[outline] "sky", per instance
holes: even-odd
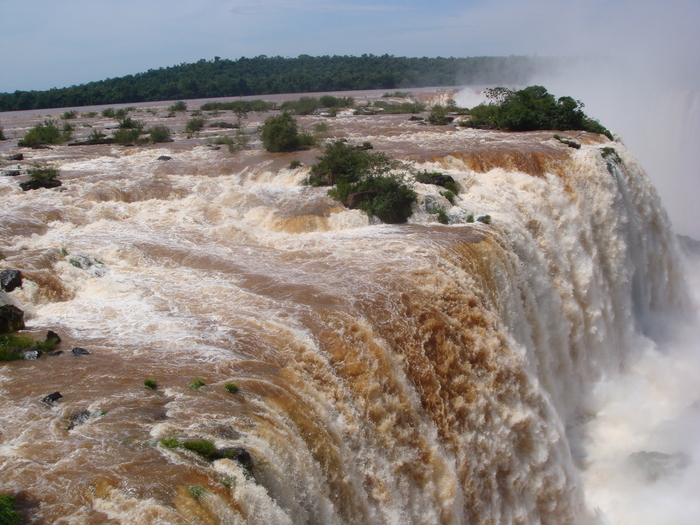
[[[519,55],[599,57],[608,60],[606,68],[572,70],[556,78],[535,79],[557,96],[570,95],[585,102],[588,113],[619,134],[651,174],[678,231],[700,237],[700,216],[693,196],[700,195],[700,156],[693,152],[700,144],[700,0],[584,0],[572,3],[559,0],[245,0],[122,0],[118,2],[103,0],[0,0],[0,92],[64,87],[203,59],[267,56],[392,54],[398,56],[496,56]]]

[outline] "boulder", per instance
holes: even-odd
[[[372,199],[378,195],[379,191],[377,190],[366,190],[361,192],[351,193],[347,196],[344,204],[347,208],[352,209],[357,209],[364,201]]]
[[[90,355],[90,352],[86,349],[80,347],[76,347],[72,349],[72,351],[73,355],[77,356]]]
[[[41,401],[42,402],[48,405],[51,405],[56,401],[63,397],[60,393],[59,391],[52,393],[44,397]]]
[[[21,352],[22,357],[26,360],[36,360],[42,355],[42,351],[37,349],[31,349],[29,350],[25,350]]]
[[[54,188],[58,187],[62,185],[61,181],[57,179],[52,179],[44,181],[30,180],[19,184],[20,188],[25,191],[33,190],[43,188]]]
[[[4,176],[19,176],[21,173],[21,171],[16,169],[13,169],[9,170],[4,170],[3,173]]]
[[[0,307],[0,333],[9,333],[24,329],[25,328],[24,319],[24,312],[20,309],[12,305],[4,305]]]
[[[172,159],[173,158],[167,155],[162,155],[158,157],[157,160],[167,161]]]
[[[83,425],[92,415],[90,411],[86,409],[81,410],[77,410],[70,414],[69,418],[69,424],[66,430],[71,430],[78,426]]]
[[[17,154],[12,154],[6,157],[6,160],[11,161],[20,161],[24,160],[24,158],[23,153],[15,153]]]
[[[7,292],[10,292],[17,288],[22,287],[22,276],[21,271],[17,270],[2,270],[0,273],[0,290]]]
[[[61,341],[61,339],[58,334],[57,334],[51,330],[49,330],[46,335],[45,342],[54,341],[54,344],[59,344]]]

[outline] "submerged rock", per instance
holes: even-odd
[[[7,155],[6,160],[11,161],[19,161],[24,160],[24,158],[23,153],[17,153],[15,154]]]
[[[50,394],[41,399],[43,400],[40,401],[48,405],[51,405],[56,401],[62,398],[63,396],[59,393],[61,392],[56,391],[56,392]]]
[[[19,184],[20,188],[24,191],[34,190],[43,188],[47,188],[47,189],[59,187],[63,184],[59,179],[51,179],[46,181],[34,180],[30,180]]]
[[[4,170],[3,173],[4,176],[10,176],[14,177],[15,176],[19,176],[21,173],[21,171],[16,169],[11,169],[9,170]]]
[[[91,353],[86,349],[80,347],[76,347],[72,349],[72,351],[73,355],[77,356],[90,355]]]
[[[13,290],[22,286],[22,275],[20,270],[2,270],[0,273],[0,288],[2,291],[9,292],[13,291]]]
[[[50,341],[54,341],[54,344],[58,344],[62,341],[61,340],[60,336],[51,330],[49,330],[46,335],[45,341],[48,343]]]
[[[166,155],[162,155],[158,157],[157,160],[165,161],[173,159],[171,158],[173,157]]]
[[[20,309],[12,305],[4,305],[0,307],[0,333],[9,333],[24,329],[25,328],[24,319],[24,312]]]
[[[21,354],[25,360],[36,360],[42,355],[42,351],[37,349],[29,349],[31,350],[26,350],[21,352]]]
[[[90,411],[86,409],[84,409],[72,413],[69,417],[69,425],[66,430],[71,430],[78,426],[83,425],[92,415]]]

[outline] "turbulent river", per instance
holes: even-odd
[[[325,189],[302,185],[319,150],[269,155],[255,142],[237,154],[210,146],[214,130],[158,146],[59,146],[42,150],[16,149],[16,139],[47,115],[27,112],[0,115],[8,141],[0,143],[2,158],[22,150],[26,160],[3,163],[3,170],[47,162],[61,169],[62,187],[22,192],[17,184],[27,177],[0,176],[0,269],[21,269],[25,284],[0,299],[24,310],[28,333],[43,339],[48,329],[60,334],[63,354],[0,364],[0,493],[15,495],[27,524],[540,524],[627,523],[654,494],[674,494],[657,523],[697,523],[700,504],[687,482],[699,472],[686,442],[644,440],[664,421],[691,409],[700,396],[697,368],[668,365],[678,334],[688,332],[694,311],[679,246],[655,190],[634,157],[620,143],[587,133],[566,134],[583,145],[576,150],[552,138],[552,132],[510,133],[422,125],[402,115],[335,116],[327,133],[359,145],[366,140],[414,170],[440,171],[455,178],[460,191],[453,207],[433,185],[413,184],[420,197],[408,225],[383,225],[328,198]],[[178,444],[205,439],[230,455],[210,461]],[[181,131],[185,117],[165,119],[166,110],[153,104],[154,111],[131,114]],[[659,372],[682,391],[670,396],[639,383]],[[649,426],[634,439],[622,437],[625,415],[632,411]],[[97,116],[76,118],[78,137],[116,122]],[[252,131],[268,115],[252,113],[245,126]],[[444,226],[430,210],[444,207],[450,223]],[[310,129],[322,117],[299,117],[300,126]],[[469,215],[491,215],[492,223],[466,222]],[[40,400],[56,390],[64,396],[51,405]],[[645,399],[670,399],[655,408],[641,403]],[[158,381],[156,391],[143,387],[146,376]],[[73,356],[72,347],[86,348],[91,355]],[[240,388],[237,394],[223,388],[232,381]],[[229,111],[211,120],[235,120]],[[188,385],[198,377],[206,384],[196,389]]]

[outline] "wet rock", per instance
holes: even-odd
[[[54,341],[54,344],[58,344],[62,341],[61,340],[60,336],[51,330],[49,330],[46,335],[45,342]]]
[[[166,161],[170,160],[173,158],[170,156],[166,155],[162,155],[158,157],[157,160]]]
[[[69,263],[77,268],[89,271],[96,277],[100,277],[104,276],[107,270],[105,265],[101,262],[91,257],[81,254],[75,254],[69,259]]]
[[[78,356],[89,355],[91,354],[88,350],[81,347],[76,347],[72,349],[72,351],[73,355]]]
[[[669,454],[653,451],[641,451],[630,455],[628,460],[631,465],[644,480],[651,483],[656,481],[662,478],[666,478],[678,473],[687,467],[690,463],[690,457],[684,453]]]
[[[485,224],[490,224],[492,219],[490,215],[479,215],[476,219],[476,220]]]
[[[6,160],[11,161],[19,161],[24,160],[24,158],[23,153],[15,153],[17,154],[12,154],[6,157]]]
[[[19,184],[20,188],[24,191],[34,190],[42,188],[48,188],[46,189],[54,188],[58,187],[62,185],[61,181],[57,179],[52,179],[44,181],[30,180]]]
[[[454,178],[449,175],[442,174],[438,173],[431,173],[423,172],[416,175],[416,181],[425,184],[430,184],[444,187],[448,183],[456,184]]]
[[[42,351],[37,349],[29,349],[31,350],[26,350],[21,352],[22,357],[26,360],[27,360],[31,361],[36,360],[42,355]]]
[[[347,208],[352,209],[356,209],[364,202],[373,198],[377,196],[379,192],[376,190],[366,190],[361,192],[351,193],[348,195],[344,203]]]
[[[56,356],[60,355],[64,353],[63,350],[56,350],[58,351],[48,352],[47,351],[46,355],[51,356]]]
[[[233,460],[240,464],[245,469],[249,475],[253,476],[254,463],[250,454],[246,449],[239,447],[234,448],[224,448],[219,450],[218,453],[219,458],[223,459],[224,458]]]
[[[44,397],[41,401],[42,402],[48,405],[52,405],[55,402],[63,397],[60,393],[60,392],[56,391],[56,392],[50,394]]]
[[[0,273],[0,290],[7,292],[10,292],[17,288],[22,287],[22,275],[20,270],[2,270]]]
[[[421,117],[414,115],[409,118],[409,121],[423,121],[425,120],[424,117]]]
[[[18,176],[22,173],[21,172],[20,170],[12,169],[10,170],[4,170],[3,172],[3,176],[10,176],[15,177],[13,176]]]
[[[0,333],[9,333],[24,329],[25,328],[24,319],[24,312],[20,309],[12,305],[4,305],[0,307]]]
[[[66,430],[71,430],[78,426],[83,425],[90,418],[92,414],[89,410],[83,409],[85,410],[74,411],[69,417],[69,425]]]

